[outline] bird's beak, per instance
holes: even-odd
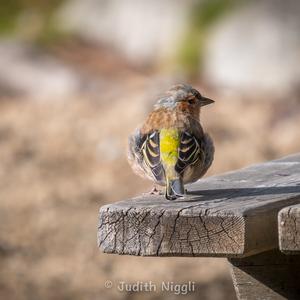
[[[201,106],[205,106],[211,104],[215,102],[214,100],[204,97],[202,97],[200,101],[201,105]]]

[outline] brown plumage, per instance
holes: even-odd
[[[129,144],[128,159],[134,171],[141,176],[149,178],[159,185],[166,185],[166,198],[170,200],[176,199],[184,194],[183,184],[193,182],[202,177],[210,166],[213,160],[214,150],[213,143],[209,135],[204,132],[200,123],[200,111],[201,107],[214,102],[214,101],[204,97],[196,90],[190,86],[181,84],[173,87],[158,99],[153,111],[149,115],[141,127],[137,128],[134,134],[129,137]]]

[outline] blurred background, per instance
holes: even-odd
[[[151,183],[135,177],[126,161],[127,136],[145,117],[151,109],[157,95],[175,83],[184,82],[194,85],[203,94],[216,100],[215,104],[204,109],[202,116],[204,126],[214,139],[216,147],[215,160],[208,176],[297,152],[300,147],[300,17],[300,3],[296,0],[281,1],[193,0],[121,0],[3,0],[0,6],[0,259],[0,299],[173,299],[173,293],[120,293],[114,288],[105,290],[104,281],[153,281],[196,282],[196,292],[185,295],[186,299],[236,299],[225,259],[199,258],[144,258],[101,254],[96,245],[97,218],[99,206],[139,194],[150,189]]]

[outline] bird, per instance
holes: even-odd
[[[209,98],[202,96],[198,90],[187,84],[176,84],[158,97],[153,109],[142,124],[135,129],[128,139],[128,160],[130,165],[135,173],[154,182],[153,194],[158,192],[156,185],[165,186],[165,198],[168,200],[175,200],[186,195],[185,184],[195,182],[205,174],[211,165],[214,157],[214,145],[210,136],[204,132],[200,122],[200,112],[204,106],[214,103],[215,101]]]

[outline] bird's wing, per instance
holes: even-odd
[[[202,145],[201,144],[201,140],[196,137],[190,133],[186,131],[185,131],[181,133],[180,139],[180,143],[178,153],[178,160],[175,166],[175,169],[177,173],[182,174],[187,167],[193,164],[202,159],[204,161],[205,156]]]
[[[141,134],[139,129],[137,129],[134,133],[129,136],[128,143],[128,148],[127,155],[128,161],[131,166],[136,174],[142,177],[148,177],[152,178],[152,174],[151,176],[149,176],[144,167],[143,160],[143,156],[141,150],[141,148],[144,142],[146,137],[145,136]]]
[[[141,153],[142,151],[144,161],[147,166],[151,171],[156,181],[160,182],[164,181],[164,170],[161,162],[160,149],[160,141],[159,132],[157,131],[153,131],[153,132],[146,135],[145,140],[141,148]]]

